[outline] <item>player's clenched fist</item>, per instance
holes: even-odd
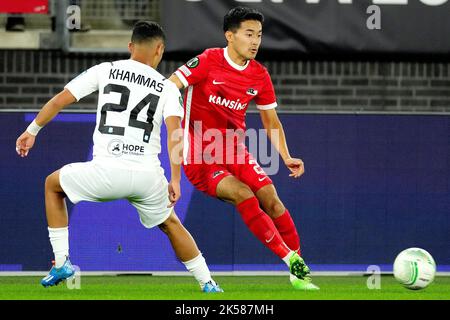
[[[166,207],[171,208],[169,207],[174,207],[176,203],[179,199],[181,196],[180,186],[180,182],[172,181],[170,181],[168,187],[169,194],[169,198],[170,204]]]
[[[303,161],[301,159],[293,158],[289,158],[285,160],[285,164],[291,172],[290,177],[298,178],[299,177],[303,174],[305,170]]]
[[[26,131],[17,139],[16,144],[16,152],[22,157],[23,157],[27,156],[29,151],[33,146],[35,142],[35,136]]]

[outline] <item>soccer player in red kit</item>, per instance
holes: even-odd
[[[310,271],[301,257],[299,236],[289,212],[280,200],[271,180],[248,151],[236,132],[245,132],[245,115],[250,101],[254,100],[260,113],[263,125],[270,139],[291,172],[290,177],[299,178],[304,172],[303,161],[290,156],[282,126],[275,110],[277,106],[275,94],[271,79],[265,67],[254,60],[261,42],[263,17],[261,13],[253,9],[242,7],[237,7],[230,10],[224,18],[223,28],[227,42],[227,48],[214,48],[208,49],[182,66],[169,78],[180,88],[187,88],[184,101],[185,113],[184,127],[188,143],[184,166],[186,176],[196,188],[212,196],[235,205],[243,220],[252,233],[267,247],[289,266],[291,282],[296,289],[309,290],[319,289],[311,282]],[[211,143],[204,140],[213,140]]]

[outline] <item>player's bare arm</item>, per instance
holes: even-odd
[[[45,104],[37,116],[35,120],[25,132],[17,139],[16,144],[16,150],[18,154],[22,157],[27,156],[29,151],[33,146],[35,142],[36,135],[38,130],[44,126],[49,122],[66,106],[75,102],[76,98],[71,94],[69,90],[64,89]]]
[[[290,176],[296,178],[300,177],[304,172],[304,165],[302,159],[292,158],[289,152],[283,127],[281,122],[278,117],[277,113],[274,108],[267,110],[260,110],[260,114],[263,125],[269,138],[282,158],[285,164],[291,172]]]
[[[181,174],[181,166],[183,150],[183,141],[182,136],[181,121],[180,117],[171,116],[167,117],[165,121],[167,129],[167,143],[169,156],[170,160],[171,170],[171,179],[168,186],[169,190],[169,199],[171,203],[167,206],[172,208],[181,196],[180,186]]]
[[[181,81],[178,77],[177,75],[173,74],[169,77],[169,80],[173,82],[177,87],[179,89],[183,89],[184,87],[183,83]]]

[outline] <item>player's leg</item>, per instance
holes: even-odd
[[[296,251],[301,256],[300,247],[300,239],[295,225],[289,212],[279,198],[275,188],[273,184],[269,184],[260,188],[256,193],[256,195],[263,209],[272,219],[276,227],[287,246],[292,250]]]
[[[233,176],[234,172],[231,172],[222,166],[216,165],[185,165],[184,169],[187,177],[196,188],[212,196],[231,203],[235,205],[244,222],[250,230],[260,241],[285,262],[291,271],[300,275],[302,269],[302,261],[298,254],[290,250],[284,242],[270,217],[260,208],[259,202],[254,193],[247,184]],[[245,177],[244,172],[254,171],[254,163],[250,164],[247,160],[247,167],[240,164],[234,165],[229,165],[226,167]],[[257,189],[266,184],[272,183],[269,177],[265,176],[260,180],[256,179],[258,182]],[[296,287],[300,289],[308,289],[312,287],[306,283],[301,286]],[[254,174],[250,178],[254,178]]]
[[[57,170],[47,177],[45,183],[45,200],[46,214],[50,241],[52,246],[55,257],[55,267],[60,268],[65,262],[69,254],[68,220],[68,215],[65,200],[65,194],[60,184],[59,177],[60,179],[60,170]]]
[[[67,227],[68,223],[68,218],[67,209],[65,201],[66,196],[60,184],[59,178],[60,176],[60,169],[51,174],[46,178],[45,185],[45,198],[46,214],[48,226],[52,228],[56,228]]]
[[[272,219],[283,240],[290,249],[298,253],[298,257],[294,256],[290,267],[291,271],[290,280],[293,286],[298,289],[317,289],[317,287],[311,283],[311,279],[309,277],[310,270],[309,268],[301,257],[300,244],[300,239],[297,230],[288,210],[285,207],[279,198],[273,184],[268,184],[256,191],[257,197],[265,211]],[[302,280],[307,280],[306,282]]]
[[[257,202],[263,206],[266,217],[274,224],[274,228],[278,231],[284,244],[292,251],[288,261],[284,260],[289,267],[291,274],[290,278],[291,282],[296,289],[309,290],[319,289],[309,281],[309,269],[300,256],[295,250],[299,249],[299,241],[297,232],[290,216],[285,215],[286,209],[278,197],[275,189],[271,180],[250,153],[246,152],[246,160],[244,164],[238,164],[230,166],[232,173],[236,175],[238,179],[247,185],[256,196]],[[286,222],[286,218],[290,218],[291,221]]]
[[[50,271],[50,272],[41,282],[42,285],[47,286],[57,285],[61,281],[68,278],[74,274],[74,270],[68,258],[69,254],[68,216],[65,200],[65,194],[60,184],[60,170],[58,170],[48,176],[45,182],[45,198],[46,214],[48,226],[49,237],[54,254],[54,266]]]
[[[65,197],[68,197],[75,204],[80,201],[98,201],[101,199],[109,199],[120,198],[110,186],[114,184],[109,179],[116,178],[121,178],[120,172],[116,171],[112,172],[108,172],[91,162],[83,163],[72,163],[51,174],[46,180],[45,189],[46,211],[48,226],[49,236],[55,257],[55,265],[50,271],[49,275],[42,279],[41,284],[45,286],[52,286],[69,277],[74,274],[74,269],[69,260],[69,246],[68,215],[65,203]],[[126,190],[126,184],[120,183],[120,190]]]
[[[163,223],[158,226],[168,237],[174,250],[177,257],[182,261],[188,261],[193,259],[198,256],[200,252],[193,238],[186,228],[182,224],[177,216],[173,210],[170,215]]]
[[[272,219],[283,240],[290,249],[299,253],[300,243],[297,231],[290,215],[281,201],[278,196],[275,188],[271,179],[259,165],[258,163],[249,152],[245,149],[245,163],[231,166],[232,173],[241,181],[247,185],[255,194],[262,208]]]
[[[223,291],[218,284],[217,285],[211,276],[210,271],[202,254],[199,250],[195,241],[187,229],[183,225],[173,210],[170,215],[159,227],[167,236],[171,243],[177,257],[185,266],[188,271],[195,277],[203,291],[208,292],[221,292]]]
[[[292,253],[283,241],[273,222],[264,212],[260,207],[258,200],[255,195],[247,185],[230,174],[222,179],[217,185],[216,192],[216,196],[221,199],[235,205],[244,222],[253,234],[267,247],[289,265],[289,259]]]
[[[204,292],[222,292],[223,290],[216,284],[212,278],[208,267],[202,254],[199,250],[194,239],[178,218],[173,209],[174,208],[166,208],[169,203],[168,194],[168,183],[161,169],[147,172],[139,171],[133,172],[133,194],[128,199],[132,205],[136,208],[139,214],[141,222],[146,228],[151,228],[157,226],[167,235],[178,259],[182,262],[195,278]]]
[[[67,195],[74,204],[82,200],[92,201],[96,201],[100,190],[107,190],[102,178],[105,174],[99,173],[98,168],[90,162],[85,163],[75,163],[69,164],[49,175],[45,182],[45,194],[46,214],[50,239],[55,257],[55,267],[60,268],[66,260],[69,254],[68,215],[65,199]]]

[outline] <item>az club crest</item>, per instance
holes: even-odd
[[[212,176],[213,176],[213,179],[220,175],[224,173],[225,172],[221,170],[219,171],[214,172]]]
[[[249,95],[256,96],[258,92],[258,91],[252,88],[249,88],[246,93]]]

